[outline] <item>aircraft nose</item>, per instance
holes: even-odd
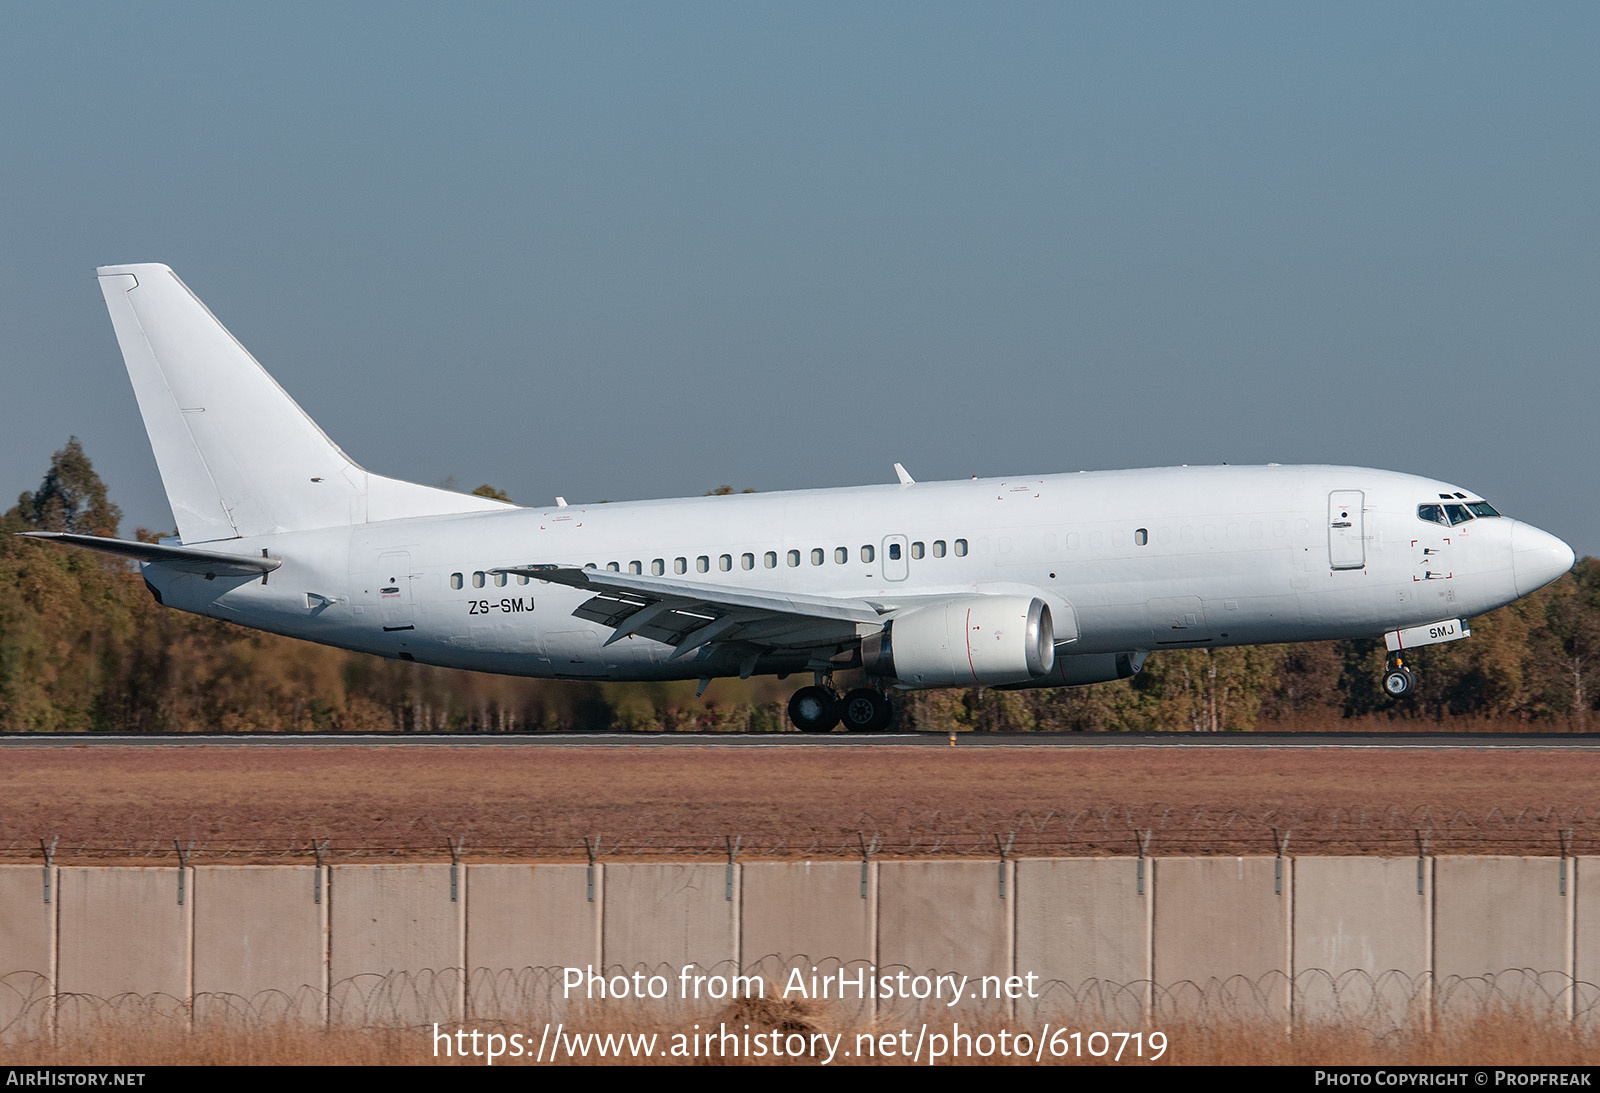
[[[1524,596],[1552,582],[1570,570],[1575,560],[1575,553],[1564,541],[1529,524],[1516,521],[1511,538],[1515,587],[1519,596]]]

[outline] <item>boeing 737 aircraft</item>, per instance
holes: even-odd
[[[149,589],[162,604],[277,633],[392,658],[490,672],[575,680],[657,680],[810,673],[788,708],[802,731],[883,729],[891,721],[893,690],[962,686],[1053,688],[1132,676],[1152,650],[1385,636],[1389,653],[1384,685],[1396,697],[1411,690],[1410,648],[1469,636],[1468,620],[1555,581],[1575,560],[1567,544],[1450,483],[1388,471],[1332,466],[1190,467],[920,483],[897,464],[895,485],[624,503],[523,507],[383,477],[357,466],[335,445],[165,265],[101,267],[99,280],[177,524],[178,537],[156,545],[69,534],[29,533],[138,560]],[[848,670],[866,684],[839,697],[833,673]]]

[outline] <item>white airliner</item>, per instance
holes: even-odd
[[[897,464],[895,485],[623,503],[523,507],[379,476],[353,463],[273,380],[166,265],[101,267],[98,276],[177,524],[178,538],[154,545],[67,534],[30,533],[139,560],[147,586],[162,604],[260,629],[402,660],[508,674],[578,680],[654,680],[811,673],[789,704],[790,719],[806,732],[887,727],[895,688],[1077,686],[1134,675],[1151,650],[1386,636],[1389,653],[1384,685],[1396,697],[1414,686],[1406,650],[1469,635],[1467,620],[1529,594],[1567,572],[1575,558],[1568,545],[1450,483],[1376,469],[1330,466],[1189,467],[919,483]],[[832,676],[847,669],[866,683],[840,698]]]

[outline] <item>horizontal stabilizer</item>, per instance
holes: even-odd
[[[213,576],[259,576],[277,569],[283,562],[276,558],[244,556],[177,546],[171,546],[61,532],[19,532],[22,537],[83,547],[105,553],[146,562],[167,564],[184,571],[202,573]]]

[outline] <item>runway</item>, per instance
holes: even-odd
[[[1167,733],[960,733],[952,735],[932,733],[830,734],[770,733],[585,733],[131,734],[89,733],[55,734],[0,734],[0,748],[136,747],[141,748],[284,748],[361,747],[398,749],[433,748],[698,748],[743,749],[932,747],[1050,749],[1092,748],[1209,749],[1297,749],[1473,751],[1490,750],[1600,750],[1600,733]]]

